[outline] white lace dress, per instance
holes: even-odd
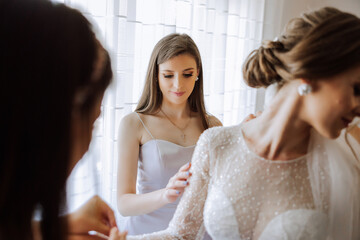
[[[190,181],[190,185],[186,189],[168,229],[160,232],[145,235],[128,237],[128,239],[201,239],[205,228],[211,237],[216,240],[225,239],[257,239],[261,240],[272,239],[283,240],[288,239],[295,240],[299,239],[314,240],[329,239],[329,224],[333,224],[329,219],[328,215],[330,197],[328,189],[329,175],[329,165],[318,166],[316,162],[312,161],[313,154],[309,153],[303,157],[287,161],[271,161],[260,157],[249,150],[243,138],[241,125],[231,127],[213,128],[208,130],[201,136],[194,153],[191,170],[193,174]],[[321,145],[314,150],[326,154]],[[317,166],[315,175],[309,167],[309,166]],[[356,239],[352,237],[343,239]],[[320,190],[314,191],[315,188]]]

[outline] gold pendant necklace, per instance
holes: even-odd
[[[186,142],[186,134],[184,132],[188,126],[191,120],[191,113],[190,111],[190,116],[188,121],[186,125],[182,128],[181,128],[174,123],[162,110],[160,107],[160,110],[163,114],[170,122],[173,125],[178,129],[179,129],[181,133],[181,137],[184,142]]]

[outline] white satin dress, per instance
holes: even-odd
[[[180,167],[189,162],[190,162],[196,145],[185,147],[181,146],[168,141],[155,139],[138,115],[140,121],[142,122],[143,126],[152,138],[153,139],[140,146],[138,165],[137,186],[137,193],[143,194],[165,188],[170,178],[177,173]],[[179,199],[173,203],[170,203],[161,208],[150,213],[137,216],[133,216],[125,218],[123,229],[128,231],[128,235],[150,233],[156,231],[167,229],[169,223],[173,216],[179,201]]]

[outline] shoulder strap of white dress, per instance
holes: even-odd
[[[155,139],[144,123],[141,118],[139,114],[136,112],[135,112],[138,117],[144,128],[149,134],[152,138],[153,139]]]

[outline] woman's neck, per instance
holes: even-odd
[[[297,86],[300,82],[294,81],[283,86],[273,100],[269,107],[257,118],[246,123],[244,130],[245,139],[250,149],[260,156],[272,160],[288,160],[296,158],[306,154],[310,136],[311,127],[307,122],[303,120],[303,104],[302,99],[297,92]]]
[[[189,118],[191,114],[190,108],[188,103],[186,102],[182,104],[173,104],[163,100],[163,101],[160,108],[165,114],[174,119],[176,119]]]

